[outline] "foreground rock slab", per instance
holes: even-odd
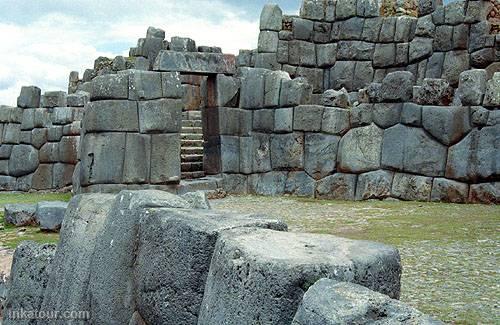
[[[370,290],[357,284],[336,281],[328,279],[321,279],[308,289],[305,295],[292,323],[292,325],[322,325],[345,324],[422,324],[428,325],[433,324],[444,324],[443,323],[423,314],[417,310],[387,296]]]
[[[239,229],[225,232],[221,235],[216,245],[205,289],[205,293],[199,320],[199,324],[253,324],[257,323],[278,324],[290,324],[304,293],[308,287],[319,279],[326,277],[338,280],[357,283],[394,298],[398,298],[400,293],[400,281],[401,267],[399,254],[396,249],[380,244],[363,241],[356,241],[325,235],[289,233],[258,229]]]

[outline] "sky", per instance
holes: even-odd
[[[67,90],[69,71],[79,71],[81,77],[85,68],[92,68],[94,60],[100,56],[114,57],[118,55],[127,56],[129,48],[135,46],[138,38],[145,37],[148,26],[154,26],[165,30],[167,39],[173,36],[191,37],[199,45],[220,46],[225,53],[237,54],[239,49],[253,49],[257,45],[259,17],[262,7],[270,1],[260,0],[80,0],[0,0],[0,104],[15,106],[22,85],[37,85],[44,91],[59,90]],[[300,0],[274,0],[287,14],[297,14],[300,6]]]

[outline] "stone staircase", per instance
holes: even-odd
[[[181,171],[182,179],[193,179],[205,177],[203,166],[203,136],[201,115],[201,111],[184,111],[182,115],[181,142]]]

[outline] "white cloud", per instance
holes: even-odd
[[[238,49],[244,48],[249,49],[256,47],[258,32],[258,22],[245,19],[245,13],[237,8],[219,1],[183,0],[105,1],[99,0],[85,1],[85,5],[79,6],[79,2],[63,0],[52,1],[47,13],[35,15],[29,23],[14,23],[0,22],[0,43],[2,47],[0,54],[0,104],[14,105],[22,85],[38,85],[43,91],[52,90],[66,90],[69,72],[75,70],[81,72],[93,66],[93,61],[99,56],[111,57],[123,54],[129,50],[113,44],[126,44],[130,47],[135,46],[137,39],[144,36],[148,25],[165,29],[168,37],[174,36],[184,36],[194,38],[198,45],[221,46],[225,53],[237,54]],[[24,8],[9,8],[20,10]]]

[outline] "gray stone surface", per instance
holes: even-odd
[[[451,51],[446,53],[443,65],[443,69],[442,78],[447,79],[450,83],[450,85],[454,86],[458,85],[459,81],[459,77],[462,72],[469,69],[469,55],[467,51]]]
[[[422,124],[425,130],[426,130],[442,143],[449,146],[454,144],[463,138],[463,136],[469,132],[471,128],[470,121],[470,115],[469,108],[463,106],[455,107],[451,106],[447,107],[427,106],[422,106]]]
[[[500,166],[498,162],[500,158],[500,153],[499,149],[500,143],[500,124],[495,126],[485,127],[480,130],[476,128],[471,131],[467,136],[458,143],[449,148],[446,170],[446,177],[459,180],[475,182],[480,179],[488,179],[493,176],[500,174]]]
[[[61,227],[68,204],[67,202],[51,201],[49,202],[39,202],[36,207],[36,218],[40,226],[40,229],[44,231],[58,231]]]
[[[399,124],[384,131],[382,151],[382,167],[392,169],[431,176],[444,176],[446,160],[447,148],[443,145],[433,139],[420,128],[409,127]]]
[[[324,107],[317,105],[302,105],[294,108],[294,117],[293,130],[317,132],[321,130],[322,119]]]
[[[342,135],[346,133],[349,129],[350,123],[349,115],[349,111],[347,110],[334,107],[325,107],[324,109],[321,130],[323,132],[338,135]]]
[[[391,194],[391,190],[392,182],[394,174],[392,172],[383,170],[378,170],[376,171],[370,172],[359,175],[356,187],[356,192],[355,199],[358,200],[381,199],[388,198]]]
[[[127,74],[117,74],[115,75],[105,75],[99,76],[93,79],[91,85],[91,93],[90,91],[91,100],[114,99],[127,99],[128,97],[129,79]]]
[[[186,52],[178,52],[161,50],[154,64],[154,71],[170,71],[175,72],[198,73],[215,74],[213,73],[228,74],[235,74],[235,57],[231,55],[226,55],[219,53]]]
[[[236,78],[219,74],[216,78],[216,99],[218,107],[235,107],[238,103],[238,98],[240,87],[240,80],[236,79]]]
[[[56,248],[56,246],[51,244],[39,244],[29,241],[25,241],[20,244],[15,251],[12,264],[10,285],[6,301],[4,304],[3,319],[3,324],[33,324],[32,320],[28,319],[22,318],[21,310],[28,311],[36,311],[40,310],[44,293],[47,287],[49,277],[51,273],[51,268]],[[15,319],[16,313],[22,319]],[[11,312],[13,317],[9,318]]]
[[[382,99],[389,101],[407,101],[412,98],[413,90],[413,86],[415,82],[415,78],[412,73],[405,71],[398,71],[390,73],[383,79],[380,91]]]
[[[273,170],[284,169],[299,169],[304,167],[304,135],[298,131],[294,133],[282,134],[273,134],[270,139],[271,153],[271,166]]]
[[[352,106],[346,89],[342,87],[342,89],[338,91],[331,89],[324,92],[321,98],[321,104],[324,106],[343,108],[349,108]]]
[[[429,201],[431,193],[432,185],[432,178],[430,177],[419,176],[410,174],[396,173],[393,180],[392,189],[392,196],[403,200],[416,201]]]
[[[353,174],[336,173],[336,174],[326,177],[322,179],[317,182],[316,191],[316,198],[323,199],[351,200],[355,199],[356,181],[357,175]]]
[[[358,128],[352,129],[342,138],[339,144],[337,169],[343,172],[364,172],[378,169],[380,166],[381,151],[382,145],[383,130],[378,127],[374,124]]]
[[[500,182],[492,182],[490,183],[474,184],[470,186],[469,202],[473,203],[500,204]]]
[[[365,287],[356,284],[345,282],[339,282],[325,278],[319,280],[306,291],[301,303],[293,320],[292,325],[322,325],[345,324],[423,324],[427,325],[444,323],[437,321],[413,308],[387,296],[373,291]]]
[[[55,255],[46,291],[43,299],[42,310],[48,311],[75,310],[89,311],[90,305],[90,298],[88,294],[88,288],[91,270],[90,266],[98,237],[115,197],[114,195],[100,193],[74,196],[68,206],[65,219],[62,226],[59,245]]]
[[[397,103],[377,103],[379,104],[374,104],[372,114],[373,122],[383,129],[393,126],[399,123],[401,119],[401,113],[403,104]]]
[[[337,154],[338,144],[340,140],[340,136],[331,135],[327,135],[320,133],[307,133],[305,136],[304,163],[304,170],[312,177],[317,180],[327,176],[335,171]]]
[[[468,184],[458,182],[444,178],[434,178],[431,195],[431,201],[437,202],[466,203],[468,199],[469,188]]]
[[[180,180],[180,134],[153,134],[151,142],[151,159],[150,182],[155,184],[162,183],[178,183]]]
[[[422,82],[421,86],[417,86],[413,88],[414,101],[419,104],[426,105],[436,105],[447,106],[451,104],[453,100],[454,90],[450,85],[448,81],[444,79],[425,78]]]
[[[330,71],[330,87],[335,89],[339,89],[345,87],[349,91],[353,90],[353,78],[356,61],[337,61],[333,67]]]
[[[262,10],[260,17],[260,30],[265,30],[280,31],[282,28],[282,11],[278,5],[274,4],[266,4]]]
[[[202,210],[194,211],[174,209],[154,209],[141,214],[138,235],[136,266],[135,268],[137,289],[137,309],[148,324],[196,324],[204,292],[205,284],[216,242],[221,233],[228,230],[243,227],[259,227],[280,230],[286,230],[286,225],[282,222],[261,216],[225,214]],[[168,252],[163,248],[168,246]]]
[[[265,79],[267,74],[267,70],[258,68],[254,69],[250,68],[245,70],[244,74],[242,77],[241,84],[240,107],[243,108],[259,108],[263,107],[264,101]]]
[[[131,133],[126,134],[126,144],[122,180],[123,183],[140,184],[148,182],[150,173],[151,149],[151,137],[147,135]]]
[[[273,196],[280,195],[284,195],[285,186],[287,178],[287,172],[272,171],[267,173],[257,174],[253,174],[249,176],[248,181],[248,189],[249,193],[253,194]]]
[[[171,41],[169,46],[170,50],[180,52],[197,52],[197,49],[195,41],[189,38],[175,36],[171,38]]]
[[[83,120],[83,124],[86,132],[104,132],[108,131],[139,132],[139,124],[137,102],[125,100],[104,100],[89,103],[86,108],[86,112]]]
[[[230,194],[246,194],[248,191],[248,180],[246,175],[238,174],[223,174],[223,187],[226,192]]]
[[[220,137],[221,145],[220,143],[221,149],[221,168],[223,173],[239,173],[239,169],[240,163],[239,159],[240,155],[240,144],[239,137],[235,136],[229,136],[225,135]]]
[[[20,95],[17,99],[17,106],[23,108],[35,108],[40,107],[40,105],[41,89],[35,86],[23,86],[21,89]]]
[[[121,183],[123,168],[126,135],[123,133],[99,133],[95,134],[86,134],[83,138],[81,146],[81,152],[86,154],[81,155],[81,182],[82,186],[87,186],[93,184],[116,184]]]
[[[296,78],[292,80],[282,80],[282,86],[280,96],[280,106],[285,107],[301,105],[309,104],[311,100],[312,91],[312,87],[305,78]]]
[[[36,209],[36,205],[32,204],[6,204],[4,208],[4,222],[7,224],[13,225],[17,227],[23,226],[36,225],[37,221],[35,215]]]
[[[39,164],[38,151],[30,145],[21,144],[13,147],[12,150],[9,161],[9,171],[10,175],[18,177],[29,174],[35,171]]]
[[[285,185],[285,194],[289,194],[297,196],[306,197],[314,197],[315,193],[315,180],[306,173],[302,171],[293,171],[288,173],[287,179]]]
[[[56,107],[63,107],[67,106],[67,95],[65,92],[61,91],[50,91],[46,92],[42,95],[40,103],[41,107],[49,108]]]
[[[183,89],[181,85],[180,74],[177,72],[162,72],[162,89],[163,97],[172,98],[183,98]]]
[[[128,70],[118,73],[128,76],[128,100],[148,100],[161,98],[163,96],[162,87],[162,74],[157,72],[134,70]]]
[[[275,123],[274,122],[275,114],[275,110],[273,109],[263,109],[259,110],[255,110],[253,113],[253,130],[255,131],[272,132],[274,128]]]
[[[300,303],[306,286],[320,278],[325,277],[358,283],[395,298],[399,297],[399,280],[401,269],[399,254],[396,249],[376,243],[353,241],[332,236],[278,232],[270,230],[239,229],[225,232],[218,238],[205,290],[205,294],[200,313],[199,322],[205,324],[221,324],[230,319],[235,324],[252,324],[264,320],[271,324],[290,324]]]
[[[484,99],[484,106],[491,107],[500,107],[500,72],[495,72],[492,78],[493,79],[488,80],[486,87],[486,91]]]
[[[276,53],[278,48],[278,40],[279,40],[277,31],[272,31],[264,30],[259,33],[258,44],[258,52],[261,53]]]
[[[70,94],[67,97],[67,102],[68,106],[73,107],[84,107],[90,100],[90,93],[83,91],[77,91],[76,93]]]
[[[433,54],[433,39],[431,38],[420,37],[416,37],[410,42],[409,51],[409,62],[414,63],[422,60],[429,57]]]
[[[279,105],[281,86],[283,80],[290,80],[289,74],[283,71],[272,71],[266,75],[265,80],[264,103],[264,107],[278,107]]]
[[[145,101],[141,101],[138,103],[139,121],[139,129],[141,133],[179,133],[181,130],[181,124],[183,104],[181,99],[157,99],[159,100]],[[127,116],[133,121],[133,113]]]
[[[290,107],[286,108],[276,109],[273,111],[275,112],[274,119],[274,132],[278,133],[287,132],[291,132],[293,129],[293,114],[294,108]]]

